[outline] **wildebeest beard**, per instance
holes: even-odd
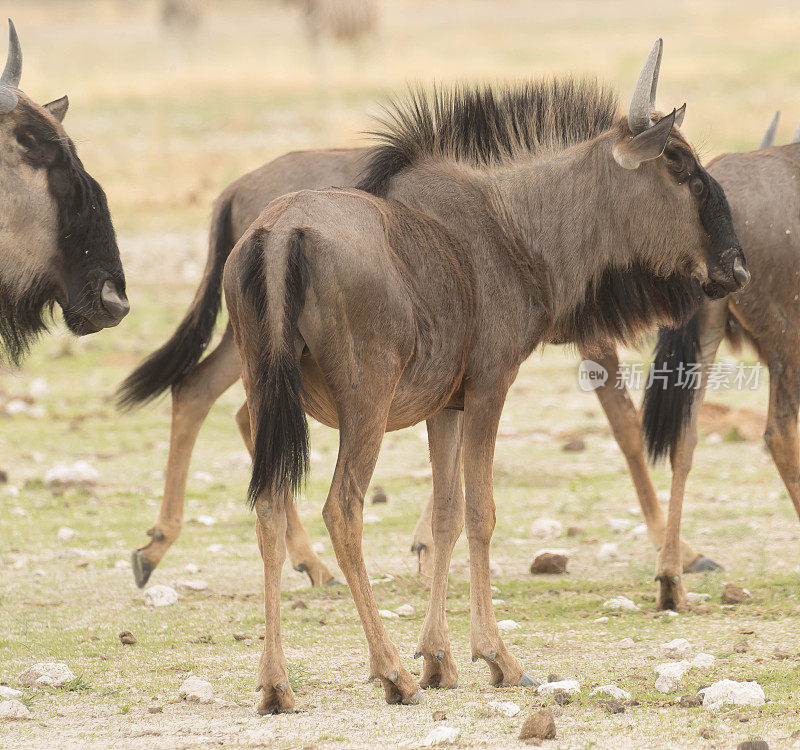
[[[0,358],[16,366],[27,355],[31,346],[42,332],[46,331],[52,319],[55,291],[53,283],[40,278],[35,281],[21,294],[0,279],[0,340],[2,347]]]

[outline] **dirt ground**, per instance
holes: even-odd
[[[497,616],[520,624],[505,640],[538,681],[552,674],[580,681],[581,691],[563,708],[527,689],[491,689],[485,665],[470,662],[467,542],[456,546],[450,586],[449,625],[461,682],[455,691],[428,691],[418,707],[386,706],[379,687],[369,683],[364,636],[346,587],[310,588],[303,574],[284,569],[283,639],[298,711],[264,719],[255,714],[255,677],[263,619],[260,565],[252,519],[244,504],[249,462],[232,417],[244,398],[239,384],[221,398],[200,435],[190,477],[184,534],[151,579],[155,585],[202,579],[209,585],[164,608],[145,607],[127,564],[131,549],[143,544],[161,496],[170,417],[168,400],[121,416],[110,401],[115,387],[141,357],[163,341],[182,315],[202,271],[209,202],[231,178],[290,148],[359,144],[381,97],[410,80],[496,79],[565,71],[596,73],[629,92],[642,56],[659,33],[666,37],[660,101],[688,105],[687,130],[708,154],[756,145],[776,106],[785,109],[779,140],[786,140],[800,117],[800,17],[792,3],[681,2],[653,8],[617,0],[559,3],[386,0],[380,39],[362,63],[344,49],[326,50],[326,64],[316,65],[290,12],[278,2],[210,2],[197,37],[165,37],[155,22],[155,3],[51,2],[10,3],[25,50],[24,88],[43,102],[69,92],[73,104],[66,122],[88,167],[106,187],[119,231],[133,311],[121,328],[76,341],[57,328],[19,372],[4,372],[0,383],[0,457],[9,480],[0,490],[0,684],[19,689],[18,675],[33,663],[53,659],[67,663],[77,677],[63,688],[21,688],[32,719],[0,722],[0,746],[11,748],[373,747],[415,746],[438,724],[458,728],[461,746],[514,747],[524,716],[541,704],[553,708],[558,734],[552,748],[727,748],[760,736],[774,748],[798,746],[800,682],[800,524],[760,439],[767,392],[766,375],[755,391],[715,393],[704,421],[685,508],[684,532],[695,548],[726,566],[723,572],[687,576],[689,590],[710,595],[709,602],[677,616],[654,612],[654,551],[642,531],[632,484],[594,396],[577,389],[575,353],[553,347],[531,357],[512,390],[501,424],[495,470],[498,521],[493,547]],[[387,505],[365,505],[365,557],[380,609],[411,605],[412,613],[385,621],[407,668],[420,669],[412,659],[428,596],[409,547],[411,531],[431,486],[424,426],[387,436],[373,482],[389,495]],[[336,433],[312,422],[312,475],[298,509],[325,562],[338,573],[320,514],[336,455]],[[758,681],[767,704],[712,713],[676,701],[722,678]],[[660,646],[678,637],[717,659],[711,667],[691,670],[671,694],[656,692],[654,666],[666,661]],[[86,460],[100,475],[88,485],[55,492],[44,480],[53,465]],[[527,566],[538,549],[568,548],[569,570],[564,576],[530,576]],[[213,683],[216,700],[206,705],[178,700],[179,685],[192,673]],[[611,715],[591,689],[610,682],[630,692],[636,704]],[[539,540],[530,525],[544,516],[581,529],[576,535]],[[719,597],[726,581],[747,587],[754,597],[746,604],[725,605]],[[623,594],[639,605],[636,611],[608,612],[602,603]],[[522,709],[514,718],[490,710],[489,701],[513,701]],[[618,557],[601,563],[597,553],[606,542],[618,545]],[[577,435],[586,443],[583,451],[564,452],[563,444]],[[653,472],[660,491],[668,487],[668,471],[658,466]],[[122,629],[135,634],[135,646],[119,642]],[[625,353],[625,362],[641,362],[646,351]]]

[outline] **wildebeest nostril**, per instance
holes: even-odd
[[[737,257],[733,265],[733,274],[735,279],[740,286],[741,289],[748,284],[751,278],[751,275],[745,267],[741,258]]]
[[[128,314],[130,307],[127,298],[119,295],[111,281],[107,280],[104,284],[101,291],[101,299],[104,309],[118,322]]]

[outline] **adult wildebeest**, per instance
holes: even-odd
[[[680,609],[687,603],[681,577],[681,553],[678,545],[683,498],[697,440],[697,422],[704,395],[704,384],[720,343],[726,337],[734,343],[750,342],[769,372],[770,382],[768,413],[764,439],[795,508],[800,517],[800,460],[798,438],[798,409],[800,405],[800,309],[797,284],[800,267],[800,126],[789,145],[773,147],[775,119],[758,151],[720,155],[710,163],[709,170],[722,185],[729,198],[734,221],[747,253],[749,267],[755,270],[752,285],[724,299],[704,302],[698,313],[682,328],[660,332],[653,366],[673,374],[665,383],[667,387],[646,390],[643,412],[645,438],[650,455],[657,459],[669,454],[673,470],[665,539],[659,558],[660,585],[658,607]],[[676,374],[698,364],[704,377],[679,380]]]
[[[22,52],[14,26],[9,18],[9,51],[0,83],[0,174],[3,196],[0,218],[0,334],[3,358],[18,365],[39,333],[45,330],[48,314],[57,302],[62,309],[65,322],[72,334],[83,335],[118,324],[130,309],[125,294],[125,280],[105,195],[99,184],[87,173],[61,123],[69,106],[67,96],[40,107],[18,88],[22,69]]]
[[[425,660],[422,685],[453,686],[458,673],[448,645],[445,603],[450,556],[465,517],[470,553],[472,658],[487,661],[493,684],[535,685],[500,638],[491,601],[489,545],[494,525],[492,466],[497,427],[506,394],[522,362],[543,342],[599,345],[629,341],[659,321],[681,321],[695,308],[697,281],[708,296],[719,297],[739,289],[749,279],[725,197],[678,129],[684,109],[660,117],[653,109],[662,46],[659,39],[643,67],[627,117],[617,117],[616,96],[590,82],[545,81],[518,88],[439,91],[430,99],[420,94],[390,110],[360,189],[303,191],[272,201],[235,247],[225,267],[223,285],[236,343],[241,355],[254,450],[250,489],[265,577],[266,638],[259,668],[262,712],[286,710],[294,705],[280,640],[280,570],[284,559],[285,493],[301,484],[308,465],[308,434],[304,410],[340,432],[339,456],[323,514],[339,563],[349,585],[367,637],[372,673],[382,681],[388,702],[414,702],[419,685],[403,667],[380,619],[361,553],[362,503],[385,432],[427,420],[434,479],[434,569],[430,606],[417,648]],[[466,492],[462,495],[459,474],[463,466]]]
[[[378,0],[284,0],[298,8],[301,13],[310,43],[317,47],[323,38],[351,44],[359,44],[367,37],[375,33],[378,20]]]

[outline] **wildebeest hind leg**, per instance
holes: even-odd
[[[413,531],[411,549],[417,556],[418,562],[418,572],[429,579],[433,576],[434,564],[434,544],[432,526],[432,517],[434,498],[433,493],[431,493]]]
[[[312,586],[318,586],[337,583],[335,579],[326,566],[313,551],[309,537],[299,517],[294,500],[290,492],[284,491],[284,501],[286,517],[286,545],[291,563],[297,572],[305,572],[308,576]],[[243,440],[252,458],[253,452],[253,445],[250,424],[249,412],[246,402],[237,413],[236,420]]]
[[[402,665],[397,649],[391,641],[381,620],[365,566],[362,552],[363,502],[378,456],[385,429],[389,408],[395,386],[382,379],[380,383],[371,382],[368,393],[366,387],[355,390],[347,401],[338,403],[340,438],[339,454],[331,486],[323,511],[323,516],[341,569],[349,586],[365,632],[370,658],[370,674],[379,678],[384,686],[387,703],[416,703],[419,699],[419,685]],[[363,371],[375,372],[377,368],[368,369],[362,364]]]
[[[444,409],[429,419],[427,423],[434,482],[434,501],[431,515],[434,567],[428,611],[418,642],[417,655],[424,658],[423,674],[420,683],[422,687],[456,688],[458,678],[457,668],[451,653],[446,616],[446,603],[448,576],[452,551],[463,527],[464,501],[461,477],[461,412]]]
[[[135,550],[132,555],[132,563],[135,580],[140,589],[146,584],[152,572],[181,532],[187,480],[192,453],[199,431],[209,411],[217,399],[241,377],[241,361],[233,340],[232,330],[228,325],[219,344],[213,352],[196,367],[172,393],[172,421],[168,462],[166,470],[164,494],[156,522],[148,532],[151,540],[145,547]]]

